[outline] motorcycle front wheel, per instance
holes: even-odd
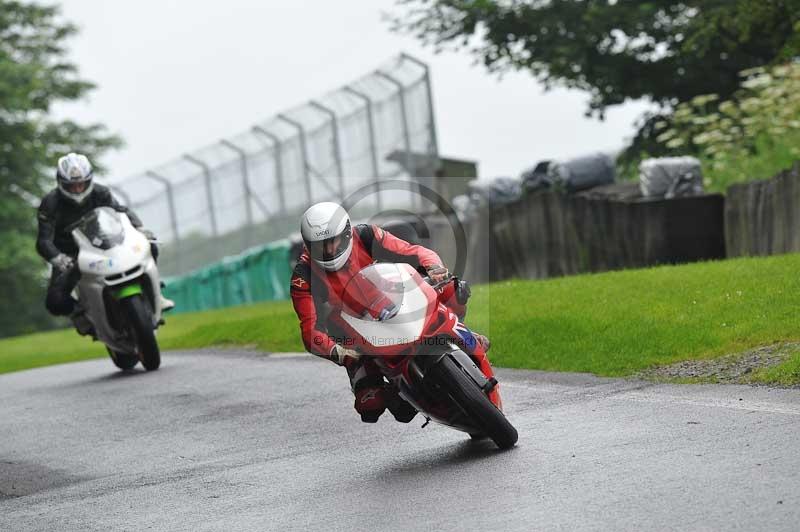
[[[121,302],[127,316],[136,341],[141,361],[146,370],[150,371],[158,369],[160,365],[160,351],[156,339],[153,324],[152,311],[149,304],[142,294],[137,294],[121,300]]]
[[[437,374],[438,382],[461,410],[470,417],[487,436],[492,439],[499,448],[506,449],[513,447],[518,439],[517,431],[504,415],[478,386],[451,357],[445,356],[433,369]]]
[[[113,350],[107,347],[107,350],[112,361],[118,369],[126,370],[130,370],[139,362],[139,358],[135,355]]]

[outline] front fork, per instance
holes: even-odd
[[[502,401],[499,392],[499,384],[496,379],[487,355],[480,342],[478,342],[471,330],[459,320],[454,327],[454,332],[464,349],[477,363],[478,367],[483,375],[488,379],[494,382],[494,385],[488,393],[490,399],[502,412]]]
[[[478,343],[471,356],[460,349],[449,353],[476,383],[488,396],[494,405],[502,411],[502,402],[499,392],[499,384],[494,375],[493,369],[484,350],[479,343]]]
[[[475,348],[471,349],[469,354],[455,344],[450,344],[449,349],[443,353],[435,354],[422,354],[417,356],[434,357],[421,366],[416,360],[410,360],[408,371],[420,382],[424,381],[425,374],[429,368],[439,363],[443,357],[450,356],[484,392],[495,406],[502,411],[502,402],[499,391],[499,384],[494,375],[493,369],[481,345],[477,343]]]

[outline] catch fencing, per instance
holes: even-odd
[[[139,215],[162,243],[160,267],[164,275],[181,275],[256,246],[283,238],[297,229],[299,215],[313,202],[343,199],[368,186],[379,190],[382,180],[412,180],[411,176],[433,176],[439,163],[428,66],[403,53],[370,74],[328,94],[256,124],[251,129],[111,185],[116,195]],[[354,216],[368,217],[380,211],[418,208],[418,193],[397,190],[367,194],[355,208]]]

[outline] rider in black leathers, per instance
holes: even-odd
[[[118,203],[107,187],[95,183],[92,192],[80,205],[65,198],[58,189],[52,191],[43,198],[38,211],[38,235],[36,246],[38,253],[47,261],[51,263],[62,254],[73,260],[77,257],[78,249],[70,232],[64,230],[70,225],[81,219],[84,215],[98,207],[107,206],[128,214],[133,226],[138,228],[142,227],[141,221],[134,213]],[[48,311],[55,315],[69,315],[74,311],[75,301],[70,294],[81,276],[76,268],[61,269],[54,264],[53,270],[47,292],[46,305]]]
[[[45,303],[48,311],[55,315],[73,315],[81,309],[76,309],[77,301],[70,295],[80,278],[80,271],[73,265],[78,253],[78,248],[67,228],[89,212],[98,207],[106,206],[127,214],[133,226],[146,234],[149,238],[154,239],[153,234],[141,229],[142,223],[138,216],[115,199],[107,187],[93,183],[91,165],[86,157],[79,154],[71,153],[59,159],[57,173],[58,187],[50,192],[42,199],[38,212],[38,235],[36,245],[37,252],[53,266]],[[153,242],[151,250],[155,259],[158,254],[158,249]]]

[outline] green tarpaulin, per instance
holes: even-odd
[[[175,312],[189,312],[234,306],[262,301],[288,299],[288,287],[291,274],[289,262],[289,240],[281,240],[256,248],[250,249],[239,255],[228,257],[223,260],[182,276],[165,279],[164,295],[176,302]]]

